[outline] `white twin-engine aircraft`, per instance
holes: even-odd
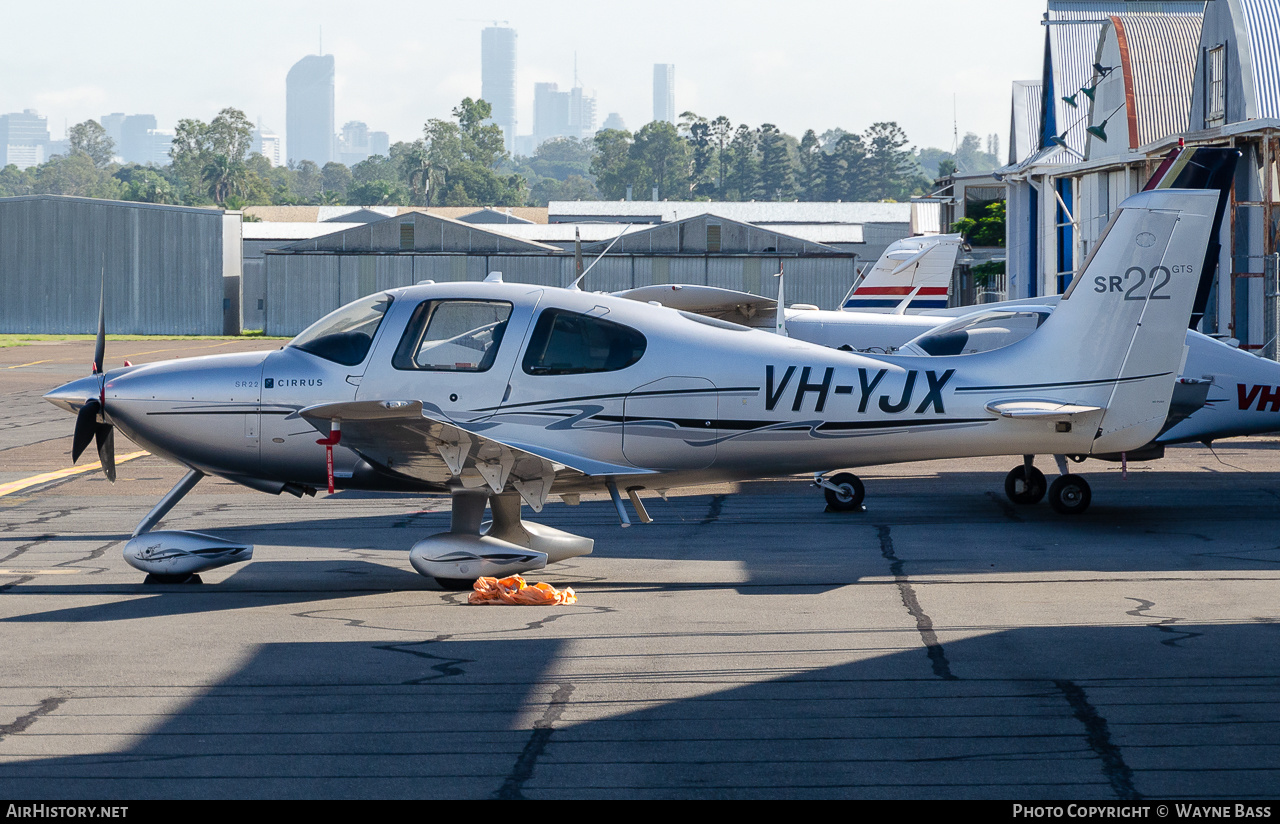
[[[959,234],[904,238],[889,245],[877,261],[864,271],[837,311],[821,310],[813,305],[793,304],[779,313],[776,299],[705,285],[651,285],[614,293],[618,296],[646,302],[653,301],[668,307],[731,321],[748,327],[778,331],[784,327],[791,336],[822,345],[865,352],[885,353],[944,321],[923,313],[942,311],[947,305],[952,273],[963,240]]]
[[[364,297],[319,321],[279,351],[164,362],[94,374],[49,392],[46,399],[77,415],[74,456],[96,438],[107,475],[114,475],[113,426],[147,450],[190,468],[188,473],[142,522],[124,551],[129,564],[167,581],[249,557],[252,548],[197,534],[148,531],[207,473],[264,491],[302,494],[318,487],[451,493],[453,510],[451,531],[419,541],[409,555],[414,568],[448,586],[468,584],[478,576],[522,572],[592,551],[593,540],[521,520],[522,503],[539,512],[554,494],[572,504],[582,492],[609,491],[623,525],[630,523],[623,496],[647,523],[639,491],[914,460],[992,455],[1117,453],[1149,443],[1165,424],[1219,193],[1214,190],[1164,189],[1127,199],[1061,304],[1034,332],[1011,346],[983,353],[940,357],[881,357],[833,349],[662,306],[582,291],[495,282],[417,285]],[[1055,494],[1069,505],[1080,489],[1069,474],[1055,482]],[[488,503],[493,523],[481,524]]]

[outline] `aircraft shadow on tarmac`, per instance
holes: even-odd
[[[1063,518],[1044,505],[1016,508],[995,490],[998,477],[989,472],[951,473],[934,478],[897,478],[874,481],[865,513],[824,513],[817,490],[798,493],[795,481],[762,481],[739,484],[737,493],[647,499],[655,523],[621,530],[609,501],[587,501],[576,507],[555,503],[529,519],[597,539],[594,555],[563,562],[533,577],[584,590],[597,581],[611,587],[735,589],[744,594],[823,593],[870,578],[1095,571],[1100,573],[1199,570],[1275,570],[1280,564],[1280,543],[1275,538],[1280,512],[1280,478],[1274,474],[1225,472],[1207,477],[1202,473],[1147,471],[1124,482],[1115,473],[1094,475],[1095,504],[1081,516]],[[449,529],[448,511],[412,511],[422,497],[406,496],[404,512],[388,515],[301,519],[223,527],[177,512],[172,528],[191,529],[256,544],[255,559],[216,584],[193,587],[132,584],[99,584],[88,578],[22,584],[8,594],[83,594],[87,590],[158,596],[12,617],[0,623],[103,621],[237,609],[274,599],[277,604],[331,598],[334,591],[426,590],[434,585],[410,569],[406,554],[417,539]],[[600,571],[599,559],[671,562],[731,562],[736,569],[728,576],[651,577],[644,566]],[[274,546],[298,546],[300,540],[322,551],[316,560],[272,560]],[[121,540],[124,535],[61,535],[62,540]],[[217,514],[222,524],[235,506]],[[949,527],[940,542],[938,525]],[[225,597],[169,597],[182,594]]]
[[[262,645],[232,676],[208,687],[178,710],[133,721],[149,731],[112,751],[22,760],[7,756],[0,770],[0,795],[47,800],[76,798],[688,797],[1087,798],[1274,798],[1280,791],[1280,705],[1273,700],[1280,678],[1280,631],[1259,623],[1120,627],[1086,626],[982,630],[926,648],[911,630],[863,627],[805,644],[807,659],[845,657],[850,662],[803,669],[791,640],[766,633],[670,632],[657,639],[578,638],[572,651],[531,627],[495,632],[490,639],[375,643],[283,643]],[[111,688],[94,687],[91,708],[69,697],[7,741],[20,752],[38,751],[41,737],[90,733],[83,746],[97,749],[94,729]],[[118,690],[122,701],[153,685],[132,682]],[[591,613],[578,613],[577,632],[590,633]],[[638,670],[623,660],[630,650],[645,664]]]
[[[876,480],[870,487],[864,513],[827,513],[816,489],[797,494],[795,481],[742,482],[735,493],[646,498],[646,505],[656,523],[621,529],[609,501],[586,501],[576,507],[552,502],[539,514],[524,512],[527,519],[596,539],[594,554],[550,569],[575,568],[588,575],[592,558],[652,560],[731,561],[741,563],[751,584],[803,584],[840,586],[864,575],[883,576],[891,560],[909,562],[909,574],[1063,571],[1180,570],[1194,557],[1193,569],[1275,569],[1280,562],[1280,545],[1273,539],[1280,521],[1280,474],[1227,472],[1206,477],[1205,473],[1135,471],[1127,482],[1116,473],[1090,475],[1095,490],[1093,508],[1079,516],[1059,516],[1046,505],[1014,506],[1002,495],[1002,477],[987,473],[952,473],[936,478]],[[406,553],[417,539],[449,528],[448,511],[425,511],[406,514],[281,521],[206,530],[197,524],[185,527],[258,543],[265,558],[272,544],[291,545],[303,534],[312,546]],[[945,551],[902,553],[930,537],[936,546],[938,525],[947,526]],[[1116,552],[1096,551],[1097,544],[1115,544]]]
[[[432,584],[407,566],[403,569],[367,560],[333,559],[324,561],[271,561],[251,562],[237,569],[231,577],[215,584],[99,584],[86,578],[76,583],[42,584],[27,583],[5,591],[6,597],[23,596],[142,595],[146,597],[0,618],[0,624],[47,623],[87,623],[121,621],[229,611],[284,604],[302,604],[331,600],[347,591],[353,596],[372,593],[432,589]]]

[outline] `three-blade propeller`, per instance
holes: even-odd
[[[78,412],[73,436],[72,459],[74,464],[91,441],[96,441],[97,450],[105,476],[114,484],[116,478],[114,436],[114,425],[108,420],[105,399],[105,374],[103,365],[105,354],[105,269],[102,276],[102,287],[92,373],[99,376],[99,397],[88,399]]]

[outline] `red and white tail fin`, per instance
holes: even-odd
[[[890,245],[875,264],[866,273],[844,303],[842,310],[865,312],[911,314],[928,309],[945,308],[956,257],[962,241],[960,234],[904,238]]]

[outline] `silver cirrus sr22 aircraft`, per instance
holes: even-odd
[[[996,455],[1117,453],[1149,443],[1166,421],[1218,198],[1217,190],[1165,189],[1140,193],[1124,202],[1057,310],[1021,342],[993,351],[943,357],[877,356],[841,351],[661,306],[575,290],[496,282],[417,285],[367,296],[321,319],[280,351],[195,358],[101,371],[102,322],[94,374],[51,391],[45,398],[77,416],[74,457],[96,438],[107,476],[114,475],[113,427],[138,444],[191,470],[141,523],[124,549],[127,562],[161,580],[180,580],[200,571],[251,557],[252,547],[194,533],[149,531],[204,475],[214,474],[266,492],[303,494],[321,487],[452,494],[452,529],[417,542],[409,554],[413,567],[447,586],[467,585],[478,576],[518,573],[591,552],[594,541],[521,519],[522,503],[538,513],[553,495],[573,504],[583,492],[609,491],[623,526],[629,523],[624,494],[641,521],[649,521],[638,491],[915,460]],[[1068,474],[1054,484],[1067,506],[1079,491]],[[487,503],[493,522],[481,523]]]
[[[891,245],[853,290],[840,311],[814,311],[818,308],[795,304],[784,310],[780,300],[711,286],[680,284],[644,286],[615,294],[635,300],[652,301],[757,328],[773,328],[781,334],[830,347],[873,354],[944,356],[973,353],[1008,346],[1034,331],[1058,304],[1058,295],[940,309],[931,304],[947,293],[960,236],[912,237]],[[1280,364],[1194,331],[1205,313],[1221,248],[1210,242],[1200,273],[1199,289],[1186,336],[1186,352],[1164,426],[1152,442],[1134,451],[1109,454],[1095,451],[1086,457],[1122,462],[1160,459],[1168,444],[1199,442],[1208,444],[1217,439],[1276,431],[1280,426]],[[1229,189],[1239,152],[1231,147],[1178,147],[1170,151],[1144,189]],[[1034,467],[1034,456],[1028,455],[1005,476],[1005,493],[1013,504],[1039,503],[1050,486],[1043,472]],[[831,479],[815,479],[834,511],[860,510],[865,488],[855,475],[843,473]],[[1088,483],[1078,476],[1070,481],[1070,496],[1050,496],[1050,505],[1064,514],[1079,515],[1090,505]],[[1140,290],[1146,279],[1130,269],[1125,274],[1125,289]],[[1086,456],[1054,455],[1061,475],[1071,474],[1067,460],[1082,462]],[[1227,204],[1220,198],[1210,238],[1218,237]],[[778,294],[784,294],[780,272]]]

